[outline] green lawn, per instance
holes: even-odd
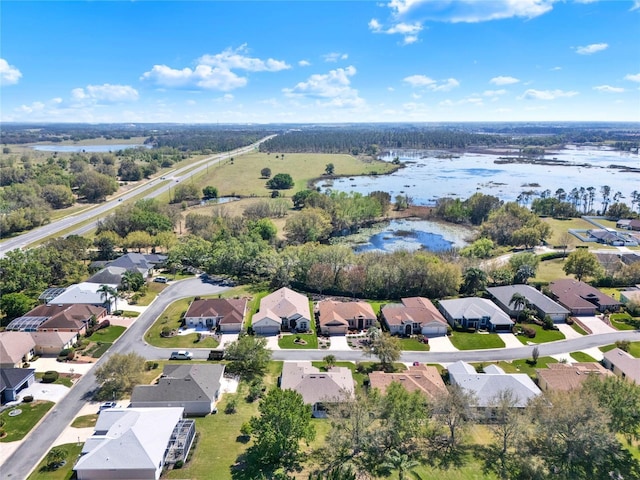
[[[147,283],[147,290],[145,294],[140,297],[136,303],[136,305],[144,306],[148,306],[158,294],[166,288],[167,284],[158,283],[154,282]]]
[[[588,333],[583,329],[575,322],[570,326],[574,329],[572,330],[574,330],[582,335],[587,335]]]
[[[97,422],[98,414],[91,414],[87,415],[80,416],[75,418],[71,424],[71,427],[78,428],[84,428],[91,427],[95,426],[96,422]]]
[[[552,259],[554,260],[541,261],[537,269],[536,276],[532,281],[541,282],[551,282],[563,278],[569,278],[562,269],[564,264],[563,259]]]
[[[112,345],[112,343],[97,343],[84,352],[84,354],[93,358],[100,358]]]
[[[635,330],[636,328],[632,325],[626,322],[631,320],[634,318],[629,314],[625,312],[623,313],[617,313],[611,314],[609,318],[613,327],[619,330]]]
[[[564,334],[557,330],[545,330],[541,327],[535,324],[526,324],[527,327],[536,330],[536,335],[534,338],[530,338],[524,335],[517,335],[518,340],[525,345],[532,343],[536,344],[562,340],[566,338]]]
[[[457,349],[462,350],[488,349],[497,348],[504,348],[505,344],[498,334],[470,333],[454,331],[450,338],[452,343]]]
[[[317,337],[314,332],[313,334],[283,334],[278,342],[279,347],[283,349],[318,349],[318,342]],[[297,338],[303,339],[306,343],[304,344],[294,343]]]
[[[29,475],[28,480],[68,480],[72,478],[73,474],[73,467],[80,454],[82,447],[82,443],[71,443],[55,447],[64,449],[67,453],[66,464],[58,469],[51,471],[46,468],[46,456],[40,463],[30,476]]]
[[[417,338],[400,338],[401,348],[402,350],[411,351],[429,351],[430,347],[429,345],[419,341]]]
[[[539,357],[535,365],[528,362],[532,359],[524,359],[514,360],[509,362],[505,361],[498,362],[497,365],[503,369],[507,373],[524,373],[534,378],[536,374],[535,370],[538,369],[544,368],[549,364],[558,362],[557,360],[551,357]]]
[[[94,342],[113,343],[126,329],[126,327],[115,325],[111,325],[111,326],[101,329],[93,333],[88,339]]]
[[[579,362],[596,362],[598,361],[589,355],[583,352],[577,351],[579,352],[574,352],[570,353],[570,356],[574,359]]]
[[[640,358],[640,342],[631,342],[629,348],[629,352],[632,356],[636,358]],[[599,348],[603,352],[607,352],[617,347],[614,343],[613,345],[609,345],[601,347]]]
[[[63,385],[68,387],[70,388],[74,385],[70,377],[64,376],[66,374],[60,374],[58,378],[58,379],[53,382],[55,384]],[[44,372],[36,372],[35,375],[36,380],[41,381],[44,375]]]
[[[561,235],[571,229],[590,229],[595,228],[592,224],[580,218],[574,218],[563,220],[552,218],[544,218],[543,221],[549,225],[551,229],[551,234],[547,241],[548,245],[559,245]],[[573,237],[574,246],[582,243],[577,238]]]
[[[0,442],[11,442],[21,440],[40,420],[54,405],[54,402],[42,401],[34,401],[30,403],[20,403],[17,407],[6,410],[0,414],[0,417],[6,422],[3,428],[6,430],[7,434],[4,438],[0,439]],[[17,408],[23,412],[16,416],[10,416],[9,413]]]

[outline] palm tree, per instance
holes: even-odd
[[[330,370],[336,363],[336,359],[335,355],[330,354],[330,355],[325,356],[323,359],[326,364],[327,371],[328,370]]]
[[[512,296],[508,305],[513,306],[514,311],[518,311],[518,319],[522,315],[525,309],[528,308],[529,304],[528,300],[520,293],[516,292]]]
[[[397,450],[393,449],[387,455],[387,459],[381,466],[386,469],[391,470],[398,470],[398,480],[404,480],[407,478],[406,474],[411,474],[415,479],[416,474],[412,470],[420,464],[417,461],[409,458],[408,455],[399,453]]]
[[[96,291],[101,294],[102,300],[106,303],[108,303],[107,308],[108,313],[111,313],[111,299],[114,303],[115,310],[117,310],[117,290],[109,285],[102,284]]]

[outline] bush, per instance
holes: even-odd
[[[112,312],[112,315],[117,316],[122,316],[123,311],[121,310],[116,310]]]
[[[60,357],[67,357],[68,354],[74,350],[71,349],[62,349],[58,355]]]
[[[235,398],[230,398],[225,408],[225,413],[228,414],[235,414],[237,410],[237,399]]]
[[[536,330],[532,328],[527,326],[523,326],[522,329],[523,333],[529,338],[535,338],[536,334]]]
[[[574,323],[574,319],[572,317],[568,317],[565,319],[565,323],[568,325],[573,325]]]
[[[552,252],[548,253],[545,253],[539,256],[540,261],[544,261],[551,260],[559,258],[563,258],[565,256],[563,252]]]
[[[71,350],[67,355],[66,358],[69,362],[70,361],[74,360],[75,356],[75,351]]]
[[[106,319],[99,323],[96,329],[97,330],[103,329],[109,327],[110,325],[110,321]]]
[[[34,399],[35,398],[31,395],[27,395],[23,397],[22,401],[25,403],[31,403]]]
[[[56,381],[59,377],[59,373],[56,371],[46,371],[43,375],[42,379],[42,383],[52,383]]]
[[[179,460],[174,464],[174,468],[176,469],[180,469],[184,466],[184,462],[183,460]]]

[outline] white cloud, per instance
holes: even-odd
[[[440,83],[424,75],[414,75],[403,78],[403,81],[407,84],[415,88],[425,88],[432,91],[449,91],[460,85],[460,82],[454,78],[450,78],[441,82]]]
[[[444,107],[450,107],[462,105],[468,105],[468,104],[476,106],[484,106],[483,99],[479,97],[473,96],[471,97],[465,98],[457,101],[453,101],[448,99],[443,101],[439,103],[439,106]]]
[[[576,48],[576,53],[583,55],[589,55],[608,49],[608,43],[596,43],[598,44],[593,44],[582,46]]]
[[[630,11],[634,11],[635,10],[640,9],[640,0],[634,0],[634,2],[631,8],[630,7]]]
[[[333,52],[323,55],[323,57],[324,61],[330,63],[334,63],[340,60],[344,60],[348,59],[348,54],[344,53]]]
[[[553,67],[549,70],[554,71],[558,71],[562,70],[562,67],[558,66],[554,66],[556,67]]]
[[[518,83],[520,82],[520,80],[514,77],[508,76],[496,76],[498,77],[493,77],[489,82],[489,83],[500,86]]]
[[[565,91],[557,89],[555,90],[541,90],[529,89],[524,92],[523,96],[518,98],[524,99],[547,100],[552,100],[563,97],[572,97],[579,94],[575,91]]]
[[[4,58],[0,58],[0,85],[3,86],[13,85],[17,83],[22,76],[22,74],[19,69],[14,66],[9,64]]]
[[[628,74],[623,78],[626,80],[632,81],[635,82],[640,82],[640,73],[636,74]]]
[[[144,80],[150,80],[160,86],[172,88],[196,88],[227,91],[242,87],[248,83],[248,79],[237,74],[232,70],[241,70],[249,72],[276,72],[291,68],[286,62],[272,59],[263,60],[245,55],[248,50],[246,44],[234,49],[229,48],[220,53],[213,55],[205,54],[197,60],[198,64],[194,69],[188,67],[177,69],[164,65],[154,65],[150,71],[144,73],[139,79]]]
[[[235,97],[234,96],[233,94],[227,93],[222,96],[215,99],[214,100],[215,102],[224,103],[228,103],[233,101]]]
[[[421,22],[428,21],[436,21],[456,23],[461,22],[471,23],[517,17],[526,18],[533,18],[552,10],[555,0],[486,0],[482,1],[474,0],[391,0],[387,5],[392,11],[393,17],[404,21],[408,18],[417,19]]]
[[[304,67],[310,66],[312,64],[309,61],[305,60],[300,60],[298,63],[299,66]]]
[[[129,102],[138,100],[139,96],[138,92],[133,87],[126,85],[120,85],[105,84],[101,85],[88,85],[84,88],[77,88],[72,90],[72,98],[77,101],[88,101],[97,103],[101,102],[112,103]]]
[[[25,113],[29,114],[43,111],[45,107],[45,104],[41,102],[34,102],[30,105],[24,105],[24,104],[17,108],[18,112]]]
[[[387,34],[391,35],[396,34],[402,35],[404,38],[404,44],[410,44],[415,43],[418,39],[418,34],[423,30],[423,26],[419,22],[409,23],[400,22],[395,24],[390,27],[386,28],[376,19],[372,19],[368,25],[370,30],[374,33]]]
[[[483,92],[483,96],[490,97],[496,97],[507,94],[507,90],[503,89],[498,89],[500,90],[487,90]]]
[[[358,94],[357,90],[352,88],[350,78],[356,74],[356,69],[352,66],[345,67],[329,71],[327,74],[315,74],[309,77],[307,81],[298,83],[295,87],[283,89],[283,93],[289,97],[301,97],[315,99],[317,104],[321,106],[348,107],[352,107],[363,106],[365,102]]]
[[[601,86],[597,86],[593,87],[593,89],[598,91],[610,93],[621,93],[625,91],[625,89],[621,87],[615,87],[608,85],[599,85]]]

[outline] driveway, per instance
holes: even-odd
[[[507,348],[519,348],[523,346],[523,345],[516,337],[513,333],[499,333],[499,338],[502,339],[505,344],[506,349]]]
[[[600,317],[592,316],[579,316],[579,320],[591,330],[595,334],[606,333],[610,333],[617,332],[617,330],[611,327],[602,321]]]
[[[582,335],[575,330],[569,325],[565,323],[561,323],[563,324],[556,324],[556,327],[557,325],[559,331],[564,335],[566,339],[570,339],[577,338],[581,337]]]
[[[430,352],[454,352],[459,351],[451,342],[448,336],[440,336],[438,337],[429,338]]]
[[[333,351],[350,351],[351,349],[348,344],[347,337],[343,335],[330,336],[330,345],[328,350]]]
[[[58,362],[55,357],[40,357],[39,359],[30,363],[30,368],[36,369],[36,372],[56,371],[60,373],[72,373],[84,375],[96,364],[92,363],[80,363]]]

